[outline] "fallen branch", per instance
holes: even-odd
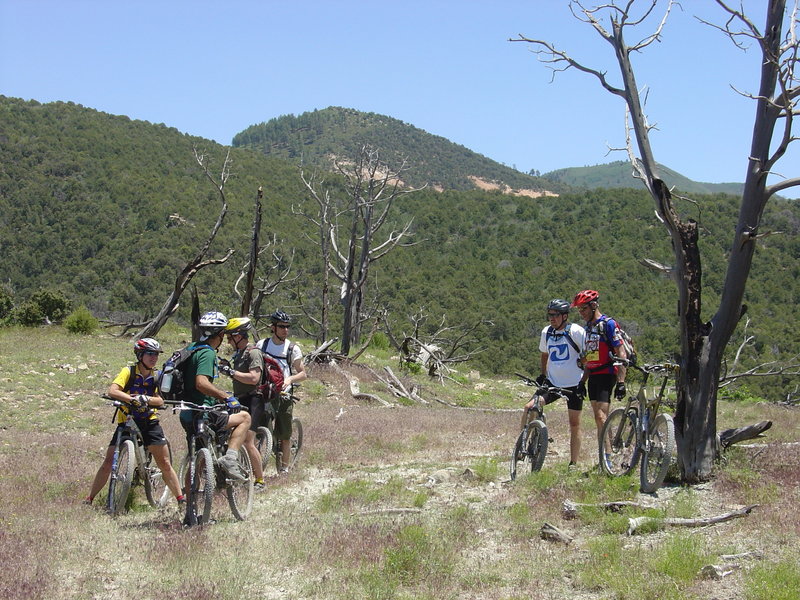
[[[386,515],[401,514],[415,514],[423,512],[418,508],[388,508],[384,509],[380,509],[366,510],[355,513],[351,513],[351,516]]]
[[[566,519],[576,519],[579,508],[601,508],[608,511],[617,513],[628,507],[642,509],[652,508],[635,502],[629,501],[617,501],[611,502],[590,504],[582,503],[577,503],[567,499],[562,503],[562,516]]]
[[[336,362],[332,362],[331,364],[334,370],[345,378],[348,382],[351,395],[354,399],[364,399],[374,401],[388,407],[394,405],[374,395],[360,392],[358,380],[352,377],[339,366]]]
[[[656,518],[644,516],[629,519],[628,535],[633,535],[640,527],[648,525],[657,525],[659,529],[664,526],[702,527],[716,524],[736,518],[747,516],[757,505],[751,505],[725,514],[712,517],[688,519],[684,518]]]
[[[388,375],[390,380],[390,390],[393,386],[396,390],[395,393],[402,397],[425,404],[429,404],[429,402],[412,393],[407,390],[402,382],[395,375],[389,366],[384,366],[384,369]]]
[[[572,537],[549,523],[544,523],[540,531],[540,537],[546,540],[560,542],[565,544],[569,544],[573,541]]]
[[[731,445],[743,440],[762,437],[763,432],[769,429],[772,425],[772,421],[763,421],[756,424],[732,429],[726,429],[719,433],[720,446],[724,449],[730,447]]]

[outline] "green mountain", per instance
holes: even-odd
[[[562,193],[570,188],[559,182],[551,182],[519,172],[439,136],[433,135],[404,122],[387,116],[338,107],[330,107],[295,116],[289,115],[251,126],[234,136],[232,146],[254,149],[268,156],[284,158],[291,161],[330,170],[334,159],[353,159],[365,143],[380,149],[382,158],[390,164],[400,164],[404,159],[412,166],[403,176],[409,185],[417,187],[427,184],[439,189],[470,190],[480,187],[479,179],[485,184],[496,184],[517,190]]]
[[[321,276],[318,248],[308,240],[315,230],[295,211],[315,209],[297,173],[296,161],[241,147],[227,148],[169,127],[103,113],[70,103],[43,104],[0,96],[0,286],[19,303],[40,287],[57,288],[101,317],[138,318],[157,312],[172,288],[176,275],[206,239],[219,211],[220,198],[194,159],[192,147],[208,156],[211,175],[218,174],[229,151],[232,171],[224,190],[230,209],[207,258],[222,257],[229,247],[238,250],[228,262],[202,269],[194,279],[204,309],[235,310],[239,303],[233,287],[247,256],[255,194],[259,186],[264,186],[264,236],[277,236],[277,252],[286,258],[293,253],[292,282],[266,301],[267,311],[279,306],[300,316],[300,323],[313,334],[314,324],[302,311],[318,311]],[[411,331],[409,316],[424,308],[436,325],[445,314],[449,325],[492,322],[478,331],[476,346],[484,350],[473,363],[482,372],[538,371],[537,343],[547,301],[590,287],[601,291],[603,310],[623,321],[646,361],[672,356],[678,346],[675,311],[676,293],[671,281],[642,267],[639,259],[650,258],[669,265],[672,259],[668,236],[653,216],[652,202],[641,189],[598,189],[533,198],[482,190],[437,190],[431,187],[398,201],[386,227],[398,229],[412,219],[413,246],[395,249],[375,264],[369,288],[369,303],[387,308],[394,332]],[[799,340],[785,334],[786,309],[800,296],[800,209],[796,201],[771,200],[760,231],[783,232],[760,239],[746,296],[751,320],[747,333],[756,337],[741,356],[744,364],[785,358],[800,352]],[[711,312],[723,282],[726,255],[738,204],[735,197],[715,193],[678,207],[701,223],[705,304]],[[341,180],[332,175],[326,178],[333,198],[342,196]],[[779,395],[788,379],[756,384]],[[185,301],[175,318],[185,323],[190,318]]]
[[[626,161],[618,161],[610,163],[591,166],[565,168],[543,174],[542,178],[551,182],[565,184],[572,187],[593,189],[602,188],[626,188],[643,189],[641,181],[633,177],[631,165]],[[665,166],[659,165],[662,177],[670,187],[674,186],[679,191],[688,194],[715,194],[719,193],[736,195],[740,195],[743,190],[743,183],[705,183],[693,181]]]

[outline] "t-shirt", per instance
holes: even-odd
[[[134,369],[134,378],[129,385],[129,380],[131,376],[131,368],[127,366],[121,370],[112,383],[117,385],[131,395],[136,395],[143,394],[149,396],[156,396],[158,391],[157,384],[157,372],[153,371],[149,376],[145,377],[139,372],[138,362]],[[132,411],[135,420],[157,420],[158,416],[155,409],[144,407],[144,408]],[[117,423],[124,423],[127,418],[129,410],[128,406],[120,407],[117,416]]]
[[[271,337],[264,340],[260,340],[256,345],[273,358],[280,364],[284,374],[284,378],[288,378],[292,374],[290,365],[294,363],[297,359],[302,359],[302,353],[298,344],[294,343],[292,350],[292,355],[288,360],[286,356],[288,346],[292,344],[288,339],[282,344],[275,344]]]
[[[195,382],[197,375],[204,375],[210,378],[212,382],[218,377],[217,358],[216,351],[206,344],[199,342],[189,347],[198,348],[183,365],[185,398],[190,402],[201,405],[211,406],[219,402],[216,398],[204,395],[196,389]],[[189,410],[183,410],[180,414],[181,421],[191,423],[194,417],[199,413]]]
[[[584,349],[585,337],[585,330],[577,324],[568,323],[563,330],[551,330],[550,326],[544,328],[541,333],[539,348],[540,352],[547,354],[547,377],[552,384],[559,387],[572,387],[578,385],[582,377],[583,369],[579,364],[580,354]],[[566,337],[568,328],[570,338],[571,338],[579,350],[575,349]]]
[[[261,351],[254,346],[248,346],[242,350],[237,350],[233,357],[233,369],[240,372],[249,372],[254,369],[258,369],[263,371],[264,365]],[[259,384],[249,385],[233,379],[233,389],[234,395],[238,398],[243,398],[255,390]]]

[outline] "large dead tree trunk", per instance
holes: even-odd
[[[716,27],[741,48],[740,40],[745,39],[757,45],[762,55],[759,92],[751,96],[756,103],[748,170],[719,306],[712,319],[704,324],[701,319],[701,264],[696,222],[681,220],[674,209],[667,185],[659,178],[649,139],[650,127],[645,116],[630,56],[658,40],[674,2],[669,0],[662,19],[654,32],[631,46],[626,43],[623,35],[626,29],[642,25],[658,4],[658,0],[623,2],[621,7],[613,0],[599,7],[589,9],[574,1],[568,4],[574,15],[594,28],[597,33],[613,47],[621,75],[622,86],[611,85],[605,72],[587,67],[545,41],[520,37],[513,40],[535,44],[541,61],[551,64],[556,71],[574,68],[594,76],[607,91],[624,99],[635,135],[639,156],[635,157],[629,143],[628,150],[635,171],[652,195],[659,216],[671,236],[676,265],[668,270],[674,275],[678,290],[682,360],[678,386],[678,400],[675,420],[679,461],[684,481],[691,483],[710,478],[715,458],[717,393],[724,351],[745,309],[742,302],[755,248],[755,242],[766,202],[776,192],[800,184],[800,178],[788,179],[767,187],[767,177],[792,140],[792,127],[800,92],[794,71],[800,47],[796,36],[797,6],[787,19],[784,0],[769,0],[764,33],[743,13],[718,0],[717,4],[725,13],[726,21],[724,27]],[[784,19],[794,24],[784,38],[783,31]],[[775,132],[779,118],[783,120],[783,128]],[[634,10],[642,5],[643,9],[634,16]]]
[[[136,336],[137,339],[145,337],[155,337],[163,326],[179,307],[179,300],[184,291],[198,271],[207,266],[226,262],[233,253],[233,249],[229,249],[225,256],[219,259],[204,259],[209,249],[224,221],[228,206],[224,191],[225,184],[229,176],[230,162],[230,154],[226,155],[221,172],[219,181],[215,180],[208,168],[206,157],[195,150],[194,155],[204,174],[218,191],[221,202],[221,209],[216,221],[206,241],[192,260],[187,263],[177,277],[172,291],[159,312]]]
[[[245,285],[245,289],[242,295],[240,310],[240,316],[246,316],[250,314],[256,270],[258,263],[262,210],[263,189],[260,185],[256,195],[249,258],[244,277]]]

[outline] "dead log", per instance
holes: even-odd
[[[764,431],[770,429],[772,425],[772,421],[763,421],[756,424],[737,428],[727,429],[719,433],[719,440],[720,446],[723,450],[740,441],[761,437]]]
[[[560,542],[565,544],[569,544],[574,540],[571,536],[554,526],[548,523],[544,523],[540,531],[540,536],[543,540]]]
[[[562,503],[562,516],[566,519],[573,519],[577,517],[579,508],[601,508],[606,511],[619,513],[626,508],[634,508],[643,509],[652,508],[639,503],[630,501],[616,501],[612,502],[588,504],[584,503],[577,503],[567,499]]]
[[[422,510],[418,508],[386,508],[382,509],[378,509],[366,510],[355,513],[351,513],[351,516],[385,515],[406,514],[417,514],[422,512]]]
[[[386,401],[375,395],[360,392],[358,380],[351,376],[340,367],[337,363],[333,362],[332,365],[335,371],[344,377],[348,382],[351,395],[354,399],[364,399],[374,401],[388,407],[393,406],[393,404]]]
[[[749,515],[752,510],[759,505],[751,505],[728,513],[712,517],[702,518],[658,518],[643,516],[629,519],[628,535],[634,535],[642,526],[649,525],[655,525],[660,529],[666,526],[699,527],[703,527],[712,525]]]

